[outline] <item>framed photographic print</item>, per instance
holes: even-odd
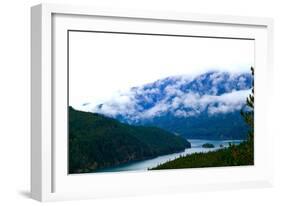
[[[192,191],[265,186],[270,186],[272,178],[272,136],[266,111],[270,106],[268,95],[271,86],[270,81],[272,77],[272,20],[267,18],[200,15],[180,13],[135,11],[43,4],[31,8],[32,72],[32,111],[31,192],[33,198],[41,201],[88,198],[166,192]]]

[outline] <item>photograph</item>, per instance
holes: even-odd
[[[213,37],[158,33],[135,33],[106,31],[68,30],[67,46],[68,86],[68,174],[144,171],[150,172],[156,170],[240,166],[254,165],[254,80],[255,58],[255,39],[245,38]]]

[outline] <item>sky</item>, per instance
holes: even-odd
[[[95,105],[100,104],[110,99],[115,95],[132,87],[139,86],[170,76],[182,75],[193,76],[212,70],[219,70],[233,72],[249,72],[249,68],[254,65],[254,40],[247,40],[208,38],[184,37],[160,36],[125,34],[93,33],[91,32],[70,32],[69,41],[69,104],[75,108],[89,102]]]

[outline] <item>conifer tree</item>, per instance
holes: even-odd
[[[245,121],[249,127],[250,128],[248,134],[248,139],[251,141],[253,141],[254,137],[254,69],[255,68],[251,67],[252,76],[253,76],[252,86],[251,95],[250,93],[246,100],[246,104],[241,111],[241,115],[242,115]]]

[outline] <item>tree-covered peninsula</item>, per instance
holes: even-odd
[[[166,154],[182,151],[191,146],[187,140],[181,137],[156,127],[138,126],[133,126],[122,123],[114,119],[99,114],[79,111],[69,107],[69,173],[81,173],[94,172],[99,169],[115,166],[133,161],[143,160]]]

